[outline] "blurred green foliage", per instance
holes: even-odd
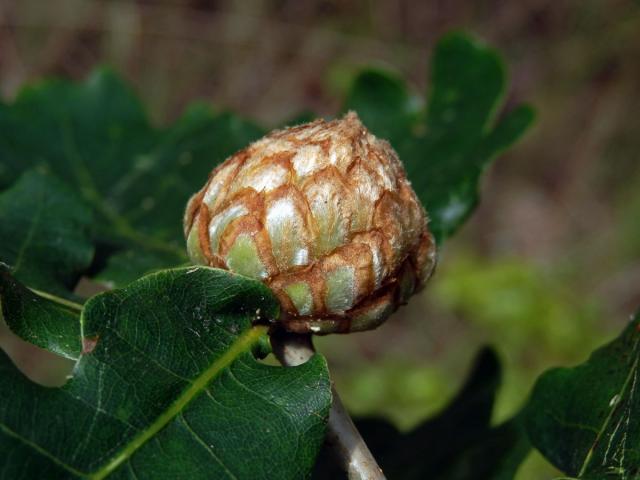
[[[461,332],[461,337],[443,363],[417,364],[406,357],[389,357],[383,362],[359,363],[357,370],[350,369],[337,380],[351,409],[358,415],[381,414],[390,417],[399,428],[408,429],[446,404],[458,386],[448,372],[462,352],[473,353],[473,349],[483,342],[491,343],[502,357],[506,379],[500,392],[495,421],[503,420],[516,411],[525,399],[535,378],[545,369],[553,365],[577,363],[613,332],[606,332],[599,320],[602,310],[597,300],[578,298],[559,280],[557,272],[547,271],[525,259],[515,257],[488,259],[469,253],[458,252],[456,257],[445,258],[427,293],[429,301],[461,318],[473,332]],[[332,343],[324,340],[322,348],[328,350],[331,358]],[[402,316],[403,309],[395,315]]]
[[[450,382],[445,369],[437,365],[418,365],[398,359],[392,359],[379,364],[361,365],[358,371],[350,371],[345,375],[339,375],[336,380],[351,412],[357,416],[382,415],[392,419],[394,424],[401,430],[406,430],[416,425],[427,417],[446,405],[454,391],[455,385]]]
[[[620,235],[621,245],[619,257],[622,257],[622,261],[630,262],[637,258],[640,258],[640,200],[640,170],[634,179],[629,182],[629,187],[620,194],[619,205],[620,203]]]
[[[597,298],[586,299],[577,296],[571,289],[572,280],[559,268],[543,267],[533,261],[512,256],[495,258],[486,258],[473,253],[468,249],[456,249],[456,256],[445,256],[425,296],[428,303],[458,319],[465,329],[453,327],[449,335],[457,337],[442,358],[433,363],[417,362],[406,356],[386,355],[378,362],[361,362],[354,368],[334,370],[333,374],[351,411],[358,416],[383,415],[404,431],[408,431],[426,418],[435,415],[447,405],[459,387],[462,377],[451,373],[468,371],[470,358],[481,344],[491,344],[500,355],[504,371],[502,385],[499,391],[493,419],[494,424],[504,421],[522,407],[537,376],[551,366],[575,364],[583,360],[590,351],[614,334],[615,329],[602,324],[603,307]],[[538,480],[558,473],[535,451],[518,471],[517,480]],[[322,348],[330,358],[338,354],[330,341],[323,341]],[[427,334],[420,340],[426,350],[433,339]],[[402,309],[389,322],[402,321]]]
[[[504,359],[506,379],[498,409],[497,418],[503,418],[514,411],[525,398],[535,377],[545,368],[552,365],[571,363],[579,360],[604,340],[602,327],[598,320],[602,311],[596,300],[577,298],[566,283],[560,281],[557,274],[545,271],[533,263],[521,258],[512,257],[491,259],[459,253],[457,257],[448,259],[433,287],[434,300],[467,320],[484,335],[488,336]]]

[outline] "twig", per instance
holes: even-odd
[[[384,475],[346,410],[335,388],[332,383],[332,390],[333,400],[328,423],[327,444],[331,446],[348,475],[349,480],[386,480]],[[286,366],[296,366],[304,363],[312,357],[315,352],[310,334],[303,335],[280,331],[272,333],[271,340],[274,353],[280,362]]]

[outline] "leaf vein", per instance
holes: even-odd
[[[225,471],[229,477],[235,480],[238,480],[238,477],[230,471],[230,470],[222,460],[217,456],[213,450],[191,426],[184,416],[183,412],[180,412],[179,416],[183,423],[186,428],[194,438],[211,456]]]
[[[52,462],[77,476],[85,476],[87,475],[73,467],[60,460],[53,454],[32,441],[22,436],[8,427],[6,424],[2,423],[0,426],[0,430],[6,434],[20,441],[31,448],[32,448]]]
[[[201,374],[191,383],[168,409],[159,415],[155,421],[135,437],[115,456],[89,477],[93,480],[102,480],[119,468],[125,462],[139,449],[151,439],[171,421],[199,394],[206,389],[209,382],[218,375],[241,355],[251,348],[265,332],[265,327],[254,327],[239,336],[223,355],[217,359]]]

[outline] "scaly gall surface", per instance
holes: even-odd
[[[215,169],[204,187],[190,199],[185,213],[184,227],[189,255],[193,262],[226,269],[264,281],[278,297],[282,306],[281,322],[286,329],[300,333],[341,333],[376,328],[428,280],[436,263],[435,243],[427,227],[427,217],[408,181],[399,158],[388,142],[378,139],[364,127],[355,113],[349,113],[341,119],[327,122],[322,120],[273,132],[233,155]]]

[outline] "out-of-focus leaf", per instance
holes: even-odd
[[[44,388],[34,384],[21,375],[4,354],[0,355],[0,478],[10,480],[17,478],[136,478],[143,479],[176,478],[205,479],[216,478],[245,479],[306,478],[322,442],[331,399],[328,375],[324,359],[318,355],[302,366],[291,368],[267,366],[256,361],[251,353],[266,328],[250,326],[258,308],[262,318],[273,319],[278,315],[277,301],[263,284],[227,272],[204,267],[170,270],[146,276],[123,289],[98,295],[87,302],[82,315],[83,354],[75,368],[73,378],[62,388]]]
[[[414,188],[428,211],[431,221],[431,229],[439,242],[452,234],[466,219],[478,202],[478,185],[482,171],[495,156],[513,144],[533,122],[533,110],[527,106],[519,106],[496,121],[494,116],[501,106],[506,86],[505,68],[497,52],[460,33],[451,33],[438,42],[431,63],[430,89],[426,109],[421,109],[419,101],[410,94],[402,80],[379,70],[366,71],[358,76],[346,101],[345,109],[356,110],[366,125],[380,137],[388,139],[400,155]]]
[[[640,361],[640,314],[637,314],[620,336],[607,345],[595,351],[585,363],[573,368],[557,368],[544,373],[536,384],[526,413],[526,427],[533,445],[557,467],[568,475],[583,479],[610,479],[631,480],[640,478],[640,373],[638,369]]]
[[[517,416],[489,430],[484,437],[460,454],[453,465],[441,478],[445,480],[467,480],[471,479],[486,480],[513,480],[521,465],[531,450],[531,446],[527,438],[521,415]]]
[[[420,116],[419,104],[411,98],[405,84],[402,79],[382,70],[372,70],[365,70],[357,76],[347,100],[345,109],[352,109],[356,111],[364,123],[377,135],[390,141],[395,148],[399,149],[404,145],[413,140],[413,126]],[[401,156],[406,166],[408,160]]]
[[[491,427],[490,421],[497,391],[500,384],[501,372],[497,357],[492,350],[486,349],[478,356],[473,370],[464,386],[448,407],[437,416],[407,433],[402,433],[385,420],[375,419],[365,419],[356,422],[365,440],[388,478],[408,480],[416,479],[453,480],[511,480],[530,449],[519,416],[497,427]],[[324,458],[320,457],[314,474],[317,479],[340,478],[340,473],[329,460],[330,452],[323,452]]]
[[[0,260],[12,266],[15,277],[32,287],[50,292],[58,295],[69,296],[79,276],[91,263],[94,251],[90,235],[92,226],[92,218],[91,211],[78,195],[53,177],[32,171],[25,174],[8,190],[0,194]]]
[[[152,273],[157,270],[159,265],[169,265],[176,260],[174,256],[166,253],[147,251],[143,249],[130,249],[118,252],[108,257],[106,264],[93,279],[110,287],[119,286],[124,286],[140,277],[141,273]]]
[[[0,263],[0,305],[2,317],[13,332],[24,340],[59,355],[72,359],[78,359],[81,349],[80,322],[80,314],[82,307],[72,302],[57,298],[49,299],[35,293],[16,281],[11,274],[8,266]]]
[[[112,246],[101,251],[144,250],[155,254],[156,268],[178,265],[187,260],[183,244],[181,220],[188,197],[203,185],[210,171],[227,156],[259,136],[263,131],[231,114],[215,114],[203,106],[195,105],[166,130],[151,127],[137,98],[115,74],[105,68],[97,71],[84,83],[78,84],[65,81],[46,81],[24,89],[12,104],[0,104],[0,188],[9,187],[25,170],[35,167],[45,168],[79,193],[95,213],[95,242]],[[116,277],[130,277],[130,271],[124,276],[112,269],[108,272]],[[98,263],[106,264],[106,259],[97,258]]]

